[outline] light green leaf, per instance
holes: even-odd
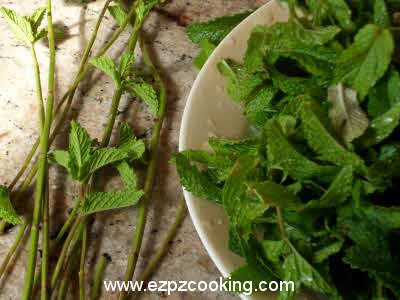
[[[246,53],[244,57],[244,64],[249,71],[262,71],[265,67],[264,58],[266,54],[266,49],[265,45],[268,40],[268,27],[259,25],[253,29],[250,37],[247,42],[247,49]]]
[[[344,240],[340,240],[329,245],[324,247],[325,248],[320,249],[314,253],[313,260],[314,263],[319,264],[323,262],[329,258],[331,256],[340,252],[344,244]]]
[[[125,159],[128,157],[128,153],[119,149],[113,148],[102,148],[94,151],[90,158],[90,160],[88,166],[88,173],[91,174],[105,166]]]
[[[36,35],[37,35],[39,26],[40,26],[42,22],[46,12],[46,8],[37,8],[30,18],[30,20],[32,28],[33,33],[35,34],[35,38],[37,41],[38,37]]]
[[[136,190],[137,188],[137,179],[136,175],[134,171],[129,165],[126,161],[123,161],[118,164],[117,165],[116,167],[121,177],[124,184],[126,190]]]
[[[76,164],[76,166],[81,167],[89,161],[92,150],[92,140],[86,130],[76,122],[72,120],[71,125],[71,130],[69,138],[69,147],[70,159],[71,163]]]
[[[345,88],[343,84],[338,84],[328,88],[328,101],[330,105],[329,116],[336,131],[340,137],[342,137],[345,141],[350,142],[364,134],[369,125],[369,121],[367,115],[362,109],[357,98],[357,93],[353,90]]]
[[[298,252],[293,249],[293,253],[286,257],[283,267],[284,271],[286,275],[284,280],[290,280],[286,277],[289,277],[294,280],[297,284],[301,283],[317,292],[321,293],[327,296],[337,296],[337,292],[335,288],[328,283],[317,270],[314,269],[312,265],[307,262]]]
[[[272,143],[268,143],[267,148],[268,159],[271,167],[277,169],[281,169],[292,177],[301,181],[313,178],[317,178],[323,180],[328,176],[329,177],[335,172],[336,168],[334,167],[320,165],[308,159],[296,150],[285,137],[279,124],[275,119],[274,121],[270,122],[266,130],[267,136],[270,141],[275,141]]]
[[[201,50],[199,54],[195,59],[193,63],[196,68],[201,69],[204,65],[215,49],[217,47],[208,40],[204,40],[199,43]]]
[[[343,51],[337,62],[335,73],[335,83],[343,82],[348,83],[350,87],[358,92],[361,100],[365,98],[369,91],[385,73],[389,66],[394,49],[394,44],[393,37],[388,29],[384,29],[372,24],[368,24],[361,29],[355,37],[354,42],[349,48]]]
[[[10,200],[10,198],[9,194],[7,190],[4,186],[0,186],[0,218],[7,222],[8,223],[15,225],[20,224],[22,221],[15,211]]]
[[[290,248],[286,242],[282,241],[278,241],[264,240],[262,243],[263,252],[266,258],[270,261],[274,263],[281,263],[281,258],[289,253],[290,253]]]
[[[124,23],[128,16],[128,14],[124,8],[119,4],[115,4],[117,5],[112,5],[108,7],[108,10],[109,12],[117,22],[120,26]]]
[[[211,147],[217,154],[227,156],[225,157],[234,156],[252,156],[256,157],[259,156],[261,149],[261,145],[258,140],[252,139],[247,139],[234,141],[222,139],[215,137],[209,137],[209,143]]]
[[[23,17],[19,15],[16,11],[3,7],[1,7],[0,12],[3,16],[11,28],[18,39],[24,42],[29,45],[35,41],[34,33],[32,29],[32,26],[29,19],[27,17]]]
[[[156,92],[151,84],[144,82],[140,82],[138,83],[135,82],[128,84],[127,88],[132,92],[134,93],[134,95],[138,97],[146,103],[154,114],[158,113],[159,106],[159,102],[157,92]]]
[[[186,31],[188,36],[194,43],[199,44],[201,41],[206,40],[210,41],[213,45],[218,45],[227,34],[252,12],[246,12],[230,16],[226,16],[215,19],[210,21],[204,22],[195,22],[190,24]]]
[[[398,102],[389,110],[385,113],[372,120],[371,124],[364,136],[359,139],[360,143],[365,147],[369,147],[378,144],[390,136],[393,132],[399,125],[400,121],[400,102]]]
[[[119,66],[119,70],[118,70],[120,78],[125,79],[130,73],[133,62],[134,64],[135,59],[135,55],[133,52],[129,52],[125,51],[121,56]]]
[[[313,200],[307,203],[304,209],[325,208],[334,207],[346,201],[351,195],[352,190],[353,186],[353,168],[350,166],[345,166],[339,173],[334,180],[328,189],[321,198],[317,200]]]
[[[141,159],[146,149],[145,145],[143,141],[144,140],[137,140],[136,138],[132,138],[123,144],[119,146],[118,147],[119,150],[127,154],[127,158],[130,162],[134,160]]]
[[[131,127],[128,123],[125,122],[121,124],[118,143],[119,146],[123,144],[124,144],[132,139],[134,139],[136,138],[134,133]]]
[[[385,0],[375,0],[374,7],[374,24],[375,24],[382,27],[386,27],[390,26],[390,17],[387,6]]]
[[[328,131],[324,126],[318,117],[313,111],[309,104],[305,103],[301,112],[302,128],[303,133],[308,145],[317,153],[320,160],[330,162],[340,166],[351,165],[358,169],[363,169],[365,165],[361,157],[360,157],[355,153],[348,150],[341,145],[337,141]]]
[[[273,207],[287,208],[288,209],[297,210],[301,209],[303,205],[300,199],[294,194],[286,187],[282,185],[269,181],[257,183],[248,183],[249,192],[254,193],[266,204]]]
[[[192,165],[188,159],[182,154],[179,153],[175,156],[176,168],[180,178],[180,182],[186,190],[192,193],[196,196],[205,199],[214,201],[221,204],[222,198],[222,193],[221,189],[212,183],[206,175],[199,170],[196,166]]]
[[[124,191],[100,192],[96,192],[85,197],[84,202],[81,209],[81,213],[85,215],[109,210],[122,208],[132,206],[138,203],[138,202],[143,195],[143,191],[131,190]]]
[[[95,57],[91,59],[90,63],[97,68],[103,71],[104,72],[113,79],[114,83],[117,87],[121,85],[121,80],[115,65],[114,61],[109,57],[103,56],[99,56],[101,57]]]
[[[70,155],[68,151],[60,150],[55,150],[49,154],[49,160],[58,164],[62,166],[67,169],[69,169],[70,157]]]

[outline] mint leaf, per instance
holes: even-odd
[[[352,165],[356,168],[361,170],[365,168],[365,165],[361,157],[360,157],[355,153],[351,152],[338,143],[336,139],[331,135],[321,122],[308,103],[304,103],[301,115],[302,125],[301,123],[303,133],[308,145],[318,154],[318,159],[324,161],[330,162],[340,166],[348,165]]]
[[[129,52],[125,51],[121,56],[119,66],[118,72],[120,78],[125,79],[130,75],[130,72],[133,64],[135,60],[135,55],[133,52]]]
[[[256,125],[263,128],[268,121],[275,115],[278,113],[278,109],[272,104],[272,100],[278,92],[277,88],[267,85],[259,89],[248,98],[245,107],[245,113],[248,118]]]
[[[190,162],[184,155],[179,153],[175,156],[176,168],[179,175],[181,184],[185,187],[186,190],[192,193],[196,196],[205,199],[214,201],[217,203],[221,203],[222,199],[221,189],[212,183],[209,178],[196,167],[190,163]]]
[[[107,165],[126,159],[128,157],[128,153],[119,149],[113,148],[102,148],[94,151],[90,158],[90,160],[88,163],[88,173],[91,174]]]
[[[273,207],[278,207],[295,210],[299,210],[303,206],[301,200],[286,187],[282,185],[268,181],[258,183],[248,183],[249,192],[254,193],[266,204]]]
[[[116,167],[121,177],[124,184],[126,190],[133,191],[137,189],[137,179],[136,175],[134,171],[129,165],[126,161],[123,161],[118,164],[117,165]]]
[[[267,127],[266,132],[268,140],[275,141],[272,143],[268,143],[267,148],[268,159],[270,164],[270,168],[279,169],[296,179],[303,180],[314,178],[318,178],[322,179],[327,176],[329,176],[337,169],[329,166],[323,166],[309,160],[295,149],[286,138],[283,133],[278,122],[274,119]]]
[[[201,69],[204,65],[213,52],[216,48],[216,46],[208,40],[202,40],[199,44],[201,48],[201,50],[198,56],[195,58],[193,63],[196,68]]]
[[[131,162],[138,159],[142,158],[144,153],[146,149],[146,147],[143,141],[144,140],[138,140],[135,138],[131,138],[131,139],[122,144],[118,146],[118,150],[125,153],[126,154],[126,158]]]
[[[35,41],[35,38],[31,23],[29,18],[20,16],[15,10],[9,9],[5,7],[1,7],[0,12],[3,16],[13,31],[15,35],[20,41],[24,42],[29,45]]]
[[[284,280],[293,280],[297,284],[301,283],[306,286],[313,289],[314,291],[319,292],[327,296],[331,296],[333,297],[337,296],[337,292],[335,288],[324,279],[322,275],[309,264],[298,252],[293,249],[293,253],[286,257],[283,267],[285,275]]]
[[[120,86],[121,84],[121,79],[115,65],[114,61],[109,57],[103,56],[99,56],[101,57],[95,57],[91,59],[90,63],[97,68],[101,70],[113,79],[113,81],[116,86]]]
[[[343,138],[344,141],[350,142],[359,137],[362,136],[369,126],[369,120],[365,113],[362,109],[357,98],[357,93],[351,89],[345,88],[343,84],[339,84],[328,88],[328,101],[330,105],[329,116],[335,129],[339,136]]]
[[[81,213],[85,215],[100,212],[132,206],[138,203],[138,202],[143,195],[143,191],[131,190],[124,191],[100,192],[96,192],[92,194],[85,196],[84,202],[81,209]]]
[[[120,26],[124,23],[128,16],[128,14],[123,7],[119,4],[115,4],[115,5],[108,6],[108,11],[117,22]]]
[[[29,17],[33,33],[35,34],[35,38],[36,40],[38,39],[37,34],[38,34],[38,30],[43,20],[46,13],[46,8],[39,8],[37,9],[36,9],[30,18]]]
[[[265,66],[264,64],[264,60],[266,53],[266,49],[265,45],[268,40],[268,27],[259,25],[257,25],[252,31],[251,35],[247,43],[248,47],[244,57],[244,64],[250,72],[260,71],[264,70]]]
[[[54,150],[56,151],[52,151],[49,155],[49,160],[62,166],[67,169],[69,169],[70,163],[70,155],[68,151],[60,150]]]
[[[7,190],[4,186],[0,186],[0,218],[4,220],[6,222],[15,225],[22,223],[22,222],[21,218],[17,215],[11,203],[9,194]]]
[[[69,138],[69,145],[70,161],[75,164],[79,167],[81,167],[89,161],[92,150],[92,140],[87,132],[84,128],[74,121],[71,121],[71,130]]]
[[[344,244],[344,240],[340,240],[329,245],[324,247],[325,248],[320,249],[314,253],[313,260],[314,263],[319,264],[323,262],[329,258],[331,256],[336,254],[340,252]]]
[[[382,27],[386,27],[390,26],[390,16],[386,4],[385,0],[375,0],[374,7],[374,24],[375,24]]]
[[[226,35],[244,19],[252,13],[250,12],[244,12],[236,15],[220,17],[210,21],[204,22],[195,22],[190,24],[187,29],[186,32],[191,41],[199,45],[202,41],[206,40],[210,41],[213,45],[218,45]]]
[[[345,202],[351,195],[352,190],[353,186],[353,168],[350,166],[345,166],[339,173],[334,180],[328,189],[323,195],[320,199],[311,201],[306,204],[305,209],[325,208],[334,207]]]
[[[383,229],[388,232],[393,230],[400,229],[400,207],[386,207],[375,205],[369,205],[361,208],[363,216],[367,220],[374,225]]]
[[[223,60],[218,63],[218,68],[221,74],[229,78],[227,86],[227,91],[232,100],[237,101],[243,101],[259,86],[263,83],[264,79],[262,75],[258,74],[253,74],[249,72],[246,68],[232,61]]]
[[[332,16],[344,30],[348,31],[352,31],[355,29],[355,25],[351,19],[352,13],[350,8],[345,0],[306,0],[307,5],[313,13],[315,19],[317,24],[321,24],[323,20],[324,20]]]
[[[398,102],[389,110],[385,113],[373,119],[365,135],[360,138],[359,141],[364,147],[369,147],[378,144],[388,138],[399,125],[400,119],[400,102]]]
[[[217,154],[231,157],[234,156],[238,157],[239,156],[259,156],[261,149],[261,145],[257,140],[249,139],[234,141],[227,140],[214,137],[209,138],[209,143],[211,147]]]
[[[138,97],[146,103],[154,114],[157,114],[159,109],[159,102],[157,92],[156,92],[151,84],[144,82],[132,82],[127,85],[127,87],[134,95]]]
[[[394,43],[392,35],[389,30],[381,28],[375,25],[369,24],[360,29],[355,37],[354,42],[348,49],[344,50],[337,62],[335,73],[335,79],[336,83],[343,82],[348,83],[350,87],[359,93],[360,99],[364,99],[371,87],[375,85],[378,81],[385,73],[389,66],[394,49]]]

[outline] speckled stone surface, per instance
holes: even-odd
[[[181,189],[174,167],[168,163],[169,156],[177,150],[180,123],[187,96],[198,72],[191,64],[199,49],[188,40],[184,32],[185,28],[171,16],[183,16],[191,20],[203,20],[222,15],[251,9],[262,5],[266,0],[173,0],[164,7],[164,12],[152,12],[144,27],[144,34],[168,85],[168,102],[167,115],[162,133],[159,166],[139,266],[140,270],[164,236],[175,214],[181,195]],[[37,117],[32,65],[28,48],[14,38],[3,19],[0,19],[0,183],[8,184],[18,171],[24,158],[37,136]],[[91,33],[98,14],[104,2],[98,1],[83,5],[74,4],[79,1],[54,0],[54,18],[57,25],[67,30],[69,38],[57,44],[57,96],[62,95],[71,83],[87,40]],[[96,218],[89,236],[90,249],[87,261],[89,267],[93,267],[99,253],[107,253],[113,258],[106,270],[105,279],[121,280],[124,272],[136,222],[136,209],[129,208],[112,213],[102,214]],[[183,223],[158,271],[153,276],[153,280],[178,280],[211,281],[219,278],[220,274],[208,256],[201,243],[188,216]],[[72,116],[85,126],[93,137],[100,138],[104,127],[112,96],[113,86],[111,80],[95,70],[81,85],[75,97]],[[51,171],[51,230],[55,233],[63,222],[77,192],[77,187],[67,179],[66,172],[52,166]],[[148,138],[151,133],[153,117],[142,103],[124,96],[118,115],[118,122],[125,121],[130,123],[138,136]],[[20,299],[24,283],[27,252],[26,244],[18,253],[18,262],[9,269],[6,277],[0,283],[0,299]],[[222,292],[180,292],[168,296],[161,293],[142,293],[141,299],[234,299],[238,297]],[[45,1],[29,0],[0,0],[0,5],[14,8],[22,14],[28,14],[35,8],[43,6]],[[95,50],[105,43],[118,27],[108,14],[102,25]],[[47,63],[48,51],[45,44],[39,43],[37,48],[42,74],[43,86],[46,87]],[[16,235],[17,228],[0,237],[0,260],[4,257]],[[125,48],[129,35],[126,31],[109,52],[111,56],[116,56]],[[17,205],[19,212],[30,210],[32,199],[24,196]],[[56,141],[56,147],[65,147],[69,128],[65,127]],[[106,186],[111,189],[120,185],[120,181],[109,175]],[[101,299],[115,299],[117,295],[103,291]],[[75,291],[70,289],[71,299],[77,299]],[[90,280],[92,274],[87,274]]]

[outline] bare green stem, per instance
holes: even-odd
[[[84,300],[85,298],[85,260],[86,256],[87,246],[88,228],[87,219],[86,217],[82,225],[82,238],[81,255],[79,273],[79,290],[80,300]]]
[[[148,202],[153,190],[153,186],[155,177],[157,162],[157,157],[159,145],[159,140],[165,114],[167,98],[166,89],[160,74],[156,69],[150,58],[147,48],[142,38],[139,35],[139,39],[144,61],[150,68],[154,70],[154,77],[159,86],[160,98],[160,103],[159,110],[157,114],[157,119],[154,125],[153,131],[150,144],[150,157],[145,182],[143,199],[139,205],[138,214],[138,219],[135,233],[129,257],[128,258],[128,265],[124,277],[124,281],[130,281],[132,278],[136,267],[143,238],[144,231],[146,223],[148,207]],[[127,292],[121,292],[119,299],[122,300],[127,298]]]
[[[66,299],[66,297],[70,281],[70,277],[72,276],[72,273],[77,266],[79,257],[78,254],[79,247],[77,246],[80,244],[76,244],[76,245],[71,251],[71,258],[68,262],[66,268],[59,286],[57,296],[57,300],[62,300]]]
[[[90,299],[91,300],[96,300],[100,298],[102,282],[103,275],[106,267],[108,263],[110,260],[105,253],[99,257],[99,258],[95,268],[95,273],[94,277],[93,286],[91,290]]]
[[[52,120],[53,111],[54,89],[55,65],[55,48],[52,15],[52,5],[51,0],[47,0],[47,20],[48,24],[47,28],[48,32],[49,50],[49,67],[48,90],[45,118],[43,129],[40,134],[40,153],[39,164],[35,196],[31,232],[30,247],[28,261],[26,279],[23,297],[23,299],[27,300],[31,299],[31,295],[33,287],[36,263],[39,232],[39,225],[40,221],[43,196],[46,187],[47,165],[47,155],[49,147],[49,138]]]
[[[7,268],[10,261],[12,257],[15,253],[19,245],[23,238],[25,232],[30,223],[30,220],[25,220],[21,225],[21,226],[18,231],[17,235],[11,247],[7,253],[0,267],[0,278],[2,277]]]
[[[50,245],[49,238],[49,193],[48,178],[48,174],[46,174],[47,179],[46,180],[45,194],[44,196],[43,207],[42,242],[42,251],[41,274],[41,300],[48,300],[48,283],[49,261],[49,243]]]

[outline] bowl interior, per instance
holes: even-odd
[[[224,58],[229,58],[240,62],[247,48],[247,40],[252,30],[256,25],[265,24],[272,24],[276,22],[285,22],[288,18],[288,8],[276,0],[272,0],[260,8],[247,18],[228,35],[216,49],[199,74],[194,84],[186,104],[181,129],[179,151],[192,149],[201,150],[209,150],[208,139],[212,136],[234,139],[238,139],[244,137],[247,122],[243,114],[242,107],[231,100],[225,91],[226,79],[217,71],[217,62]],[[229,251],[227,246],[228,238],[228,220],[222,208],[212,202],[194,197],[191,193],[185,192],[185,196],[190,214],[196,229],[206,249],[223,276],[228,276],[234,269],[243,264],[244,260]],[[254,296],[248,298],[255,299],[266,299],[270,298],[265,294],[261,296]]]

